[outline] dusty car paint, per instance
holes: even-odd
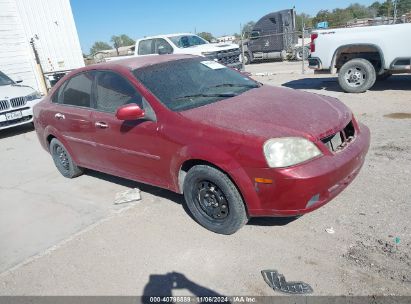
[[[206,162],[224,171],[236,185],[244,199],[249,216],[289,216],[300,215],[316,209],[328,202],[348,186],[362,166],[369,147],[370,135],[367,127],[357,122],[348,108],[336,99],[287,89],[264,86],[250,90],[238,96],[186,111],[174,112],[168,109],[132,75],[132,71],[140,67],[175,60],[194,57],[190,56],[165,55],[144,57],[91,66],[77,70],[61,80],[55,88],[34,110],[36,131],[43,147],[47,150],[51,138],[55,137],[63,143],[77,164],[81,166],[168,189],[181,194],[181,168],[188,162]],[[80,72],[100,69],[112,70],[124,76],[150,104],[156,114],[157,120],[120,121],[113,114],[55,104],[49,100],[52,95],[68,79]],[[263,143],[272,137],[298,136],[306,138],[315,143],[324,155],[303,163],[286,168],[269,168],[262,151]],[[337,153],[332,152],[322,143],[321,139],[344,128],[351,120],[355,128],[355,138],[344,149]],[[67,119],[64,123],[55,119],[55,114],[62,112]],[[104,121],[110,128],[98,129],[94,123]],[[270,179],[273,183],[256,183],[255,178]]]

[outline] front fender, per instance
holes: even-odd
[[[181,193],[179,185],[179,172],[184,162],[191,160],[198,160],[210,163],[224,171],[228,175],[238,188],[245,202],[247,209],[253,209],[253,206],[258,206],[259,202],[253,182],[244,169],[231,155],[221,150],[214,146],[197,144],[196,145],[184,146],[175,155],[171,161],[170,169],[173,182],[173,187],[175,192]]]

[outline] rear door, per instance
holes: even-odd
[[[93,146],[93,139],[94,127],[91,120],[92,104],[92,88],[95,72],[85,72],[74,76],[67,81],[53,96],[49,114],[52,120],[54,120],[53,126],[57,129],[62,138],[60,138],[71,152],[73,157],[79,165],[87,166],[95,156],[95,150]]]
[[[158,127],[154,111],[130,82],[119,73],[112,71],[99,71],[96,77],[95,94],[96,96],[95,111],[92,116],[95,132],[95,141],[100,150],[99,165],[104,168],[104,171],[127,178],[134,179],[157,185],[166,186],[165,182],[167,169],[162,161],[162,156],[164,144],[163,139],[159,136]],[[135,103],[145,110],[146,113],[151,113],[150,119],[143,119],[132,121],[120,121],[115,116],[115,112],[119,107],[131,103]]]

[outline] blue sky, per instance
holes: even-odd
[[[126,34],[135,39],[150,35],[183,32],[205,31],[217,36],[239,32],[240,25],[252,20],[256,21],[267,13],[283,9],[291,8],[295,5],[297,12],[304,12],[314,16],[319,9],[332,9],[338,7],[345,7],[354,2],[369,5],[376,0],[354,0],[350,1],[344,0],[301,0],[287,1],[265,0],[209,0],[205,1],[187,0],[104,0],[70,0],[82,48],[85,53],[89,53],[89,49],[95,41],[103,41],[110,42],[111,35]]]

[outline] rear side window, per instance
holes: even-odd
[[[58,103],[62,101],[62,92],[63,94],[65,84],[62,84],[53,95],[52,98],[52,102],[54,103]]]
[[[91,99],[92,85],[94,76],[94,72],[86,72],[88,73],[83,73],[75,76],[70,79],[64,89],[63,96],[58,96],[59,102],[68,105],[83,107],[91,107]]]
[[[130,83],[124,78],[120,75],[116,73],[108,71],[98,72],[96,86],[96,109],[101,111],[113,113],[121,106],[127,104],[131,103],[135,103],[142,108],[142,97]]]
[[[139,42],[138,53],[140,55],[145,55],[152,54],[154,53],[153,46],[153,40],[151,39],[146,39],[148,40],[143,40]]]

